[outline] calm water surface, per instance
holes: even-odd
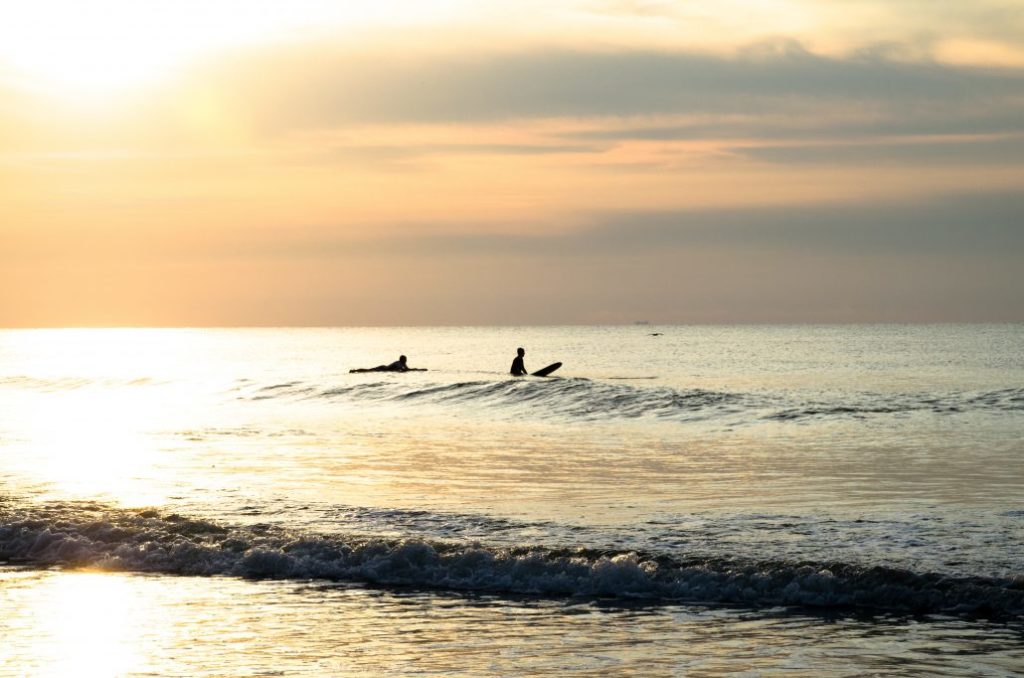
[[[11,675],[314,675],[575,673],[580,674],[1024,675],[1024,325],[963,326],[643,327],[192,330],[61,330],[0,332],[0,597],[0,673]],[[554,378],[511,379],[506,373],[519,345],[530,369],[564,361]],[[391,362],[401,353],[427,372],[350,374],[349,369]]]

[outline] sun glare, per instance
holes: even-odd
[[[194,39],[185,39],[183,32],[187,27],[179,13],[167,11],[171,4],[139,3],[100,0],[92,2],[56,2],[20,3],[4,11],[3,27],[0,31],[0,55],[9,65],[44,89],[92,91],[109,91],[137,84],[158,76],[190,54],[199,46]]]
[[[133,587],[133,582],[128,578],[97,573],[78,573],[48,578],[19,612],[31,617],[37,643],[32,655],[40,664],[40,676],[101,676],[124,675],[140,666],[139,643],[144,630],[138,621],[146,619],[148,603]]]
[[[334,2],[327,0],[293,0],[289,2],[266,0],[181,0],[154,2],[131,0],[39,0],[0,5],[0,75],[4,72],[41,89],[59,93],[104,94],[128,89],[160,79],[190,61],[239,45],[314,36],[330,31],[367,25],[388,25],[431,18],[458,3],[451,0],[429,3],[395,0],[380,3]]]
[[[21,367],[41,382],[39,388],[22,391],[14,402],[0,400],[5,415],[18,422],[19,437],[10,444],[13,451],[9,464],[57,496],[98,498],[124,506],[145,506],[165,502],[168,489],[161,469],[166,457],[157,432],[175,429],[178,415],[188,417],[190,397],[176,386],[161,382],[167,375],[182,374],[194,357],[180,346],[188,341],[187,333],[157,330],[43,330],[21,333],[4,347],[14,355],[22,355]]]
[[[275,32],[289,25],[282,20],[281,9],[286,3],[242,2],[237,0],[154,2],[139,2],[132,0],[42,0],[30,3],[12,3],[0,10],[0,63],[42,89],[66,93],[106,93],[127,89],[159,79],[184,63],[208,53],[242,43],[275,38]]]
[[[99,496],[126,506],[143,506],[157,503],[164,498],[149,480],[158,474],[155,468],[157,453],[151,440],[140,430],[155,417],[145,403],[127,389],[86,389],[68,391],[59,398],[51,396],[45,408],[41,408],[25,423],[30,439],[26,442],[38,452],[35,459],[37,477],[61,494],[76,496]]]

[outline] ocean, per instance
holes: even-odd
[[[151,676],[603,675],[1024,676],[1024,325],[696,326],[0,330],[0,675]],[[531,371],[560,360],[563,366],[549,378],[511,378],[507,372],[519,346]],[[402,353],[422,372],[349,374],[349,370],[393,362]]]

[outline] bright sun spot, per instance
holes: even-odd
[[[93,0],[89,2],[50,2],[14,3],[4,10],[0,39],[0,57],[18,73],[39,87],[64,91],[103,92],[125,88],[156,78],[210,44],[211,34],[201,16],[190,17],[175,9],[175,3],[132,2],[121,0]]]
[[[158,79],[191,59],[234,45],[271,38],[288,25],[280,11],[287,3],[228,0],[213,2],[182,0],[155,2],[132,0],[39,0],[34,2],[12,3],[0,9],[0,64],[39,88],[78,93],[105,93],[126,89]]]
[[[21,609],[21,613],[30,615],[37,645],[32,655],[39,660],[42,670],[36,675],[55,676],[105,676],[124,675],[140,665],[139,646],[144,626],[139,623],[150,611],[148,601],[135,590],[133,580],[126,577],[96,573],[76,573],[48,578],[34,589],[34,594]]]
[[[410,0],[384,0],[375,4],[345,0],[90,0],[34,0],[0,4],[0,77],[8,75],[39,89],[78,94],[102,94],[129,89],[161,78],[183,64],[219,50],[252,43],[307,37],[341,28],[375,24],[380,25],[433,16],[457,2],[449,1],[428,3]]]
[[[150,405],[127,388],[113,389],[108,387],[103,389],[86,388],[68,391],[58,398],[52,394],[45,408],[41,408],[25,421],[27,433],[31,436],[28,443],[36,449],[36,475],[60,492],[77,496],[96,496],[128,506],[150,505],[163,499],[145,479],[158,474],[154,467],[157,455],[151,441],[141,430],[156,418]]]
[[[6,420],[17,422],[18,434],[10,444],[11,456],[5,462],[56,495],[95,498],[125,506],[146,506],[164,502],[170,487],[165,465],[171,461],[162,432],[177,430],[183,419],[194,416],[188,389],[177,383],[166,383],[169,376],[185,374],[196,361],[186,347],[190,335],[158,330],[82,330],[70,329],[21,332],[4,348],[24,357],[20,366],[41,381],[41,387],[20,392],[14,401],[0,399],[5,417],[0,417],[0,429]]]

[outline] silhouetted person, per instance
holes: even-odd
[[[407,364],[407,357],[402,354],[398,360],[388,365],[382,365],[372,368],[363,368],[351,369],[349,373],[382,372],[396,372],[419,371],[426,371],[426,368],[410,368]]]
[[[410,370],[407,365],[407,357],[404,355],[400,355],[400,359],[386,366],[386,371],[397,371],[402,372]]]
[[[524,360],[525,350],[522,348],[518,348],[516,357],[513,361],[510,372],[514,376],[523,376],[528,374],[524,364]]]

